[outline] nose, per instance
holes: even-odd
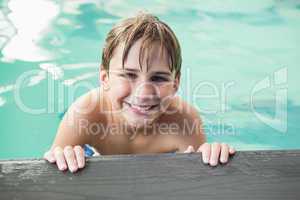
[[[150,101],[152,102],[157,100],[158,98],[158,93],[159,91],[153,83],[145,81],[138,83],[135,89],[135,94],[134,92],[135,99],[136,99],[141,103],[145,103]]]

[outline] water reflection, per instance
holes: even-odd
[[[55,2],[47,0],[28,0],[24,1],[20,0],[10,0],[7,5],[10,12],[7,16],[9,26],[6,27],[4,34],[7,38],[6,43],[2,50],[3,59],[6,60],[17,60],[15,59],[26,61],[43,61],[53,59],[54,57],[53,53],[39,45],[39,42],[51,27],[51,23],[59,13],[59,6]],[[15,34],[11,34],[11,29],[16,29]],[[30,7],[31,12],[26,8]]]

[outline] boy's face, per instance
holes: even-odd
[[[141,44],[141,39],[133,44],[129,51],[128,56],[124,64],[124,70],[122,67],[122,57],[124,44],[120,44],[116,49],[110,62],[109,71],[101,70],[100,76],[103,86],[106,90],[112,104],[113,110],[119,112],[129,125],[138,126],[142,126],[146,123],[150,123],[164,113],[170,103],[178,88],[179,82],[179,76],[175,77],[175,72],[170,71],[167,52],[166,54],[165,50],[161,56],[159,54],[159,43],[154,43],[147,54],[147,51],[146,53],[140,67],[139,60],[139,56]]]

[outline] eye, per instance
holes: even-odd
[[[170,80],[164,77],[158,76],[153,76],[152,78],[151,76],[151,81],[154,82],[165,82]]]
[[[120,74],[120,76],[128,79],[133,79],[137,78],[137,75],[133,73],[122,73],[124,74]]]

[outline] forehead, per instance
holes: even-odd
[[[127,57],[124,62],[124,68],[138,69],[142,71],[142,72],[155,71],[166,71],[170,72],[170,64],[169,60],[170,58],[168,54],[165,49],[166,48],[161,48],[160,43],[157,41],[153,42],[149,47],[144,50],[144,54],[142,55],[140,51],[141,51],[142,43],[142,39],[138,39],[132,46],[129,50]],[[125,44],[121,42],[115,50],[114,54],[110,62],[110,69],[116,70],[118,69],[122,69],[122,58]]]

